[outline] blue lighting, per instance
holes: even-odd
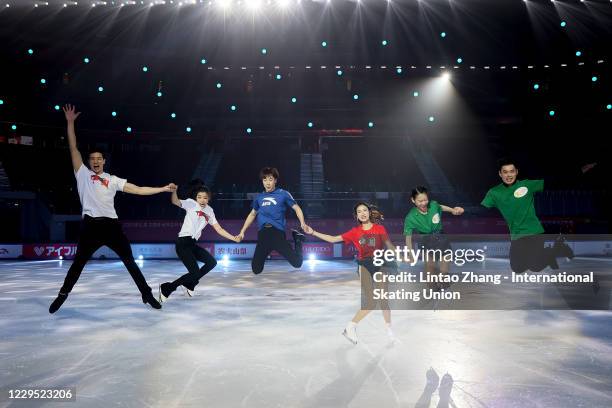
[[[249,135],[252,131],[252,129],[251,128],[247,128],[246,131]]]
[[[555,115],[555,111],[554,110],[550,110],[549,112],[549,116],[551,116],[551,117]]]
[[[236,111],[237,107],[235,105],[231,105],[231,108],[230,106],[231,111]]]
[[[359,95],[358,94],[354,94],[353,97],[354,100],[358,100],[359,99]]]
[[[112,111],[111,114],[114,118],[115,117],[117,116],[117,112],[116,111]]]
[[[576,51],[576,54],[575,52],[576,57],[580,57],[582,55],[581,51]]]
[[[418,97],[419,96],[419,92],[418,91],[414,91],[413,93],[413,97]]]
[[[429,116],[428,121],[430,122],[434,122],[435,120],[434,116]]]
[[[11,127],[12,130],[16,130],[17,128],[17,127],[14,123]]]
[[[386,46],[388,44],[387,40],[382,40],[381,44],[384,46]]]
[[[292,103],[296,103],[297,102],[297,98],[293,97],[292,96],[291,101]]]
[[[440,35],[443,39],[444,38],[446,37],[446,32],[441,32]]]
[[[561,21],[560,26],[562,27],[566,27],[567,23],[565,21]]]
[[[343,72],[342,70],[337,70],[337,75],[340,76],[344,73]]]
[[[539,87],[539,83],[538,85],[537,83],[533,85],[533,89],[536,90],[538,90],[540,86]]]
[[[90,59],[86,57],[83,59],[83,61],[86,65],[87,64],[90,62]]]
[[[280,80],[282,78],[281,74],[277,74],[276,77],[277,80]]]
[[[374,127],[374,122],[370,121],[369,123],[368,121],[368,127],[370,128]]]
[[[460,56],[459,58],[456,59],[458,60],[456,60],[458,64],[460,64],[464,61],[463,60]]]
[[[612,104],[607,104],[606,109],[608,110],[612,110]]]
[[[162,96],[162,92],[160,90],[158,93],[157,91],[157,96],[160,97]]]
[[[591,80],[593,81],[591,82],[595,82],[599,79],[598,78],[597,76],[592,76]]]
[[[267,50],[266,48],[262,48],[261,51],[261,53],[265,55],[266,53],[267,55]]]
[[[171,113],[170,115],[172,119],[176,118],[176,113],[172,112],[174,113]]]
[[[4,103],[4,102],[1,98],[0,100],[0,105],[3,105]]]
[[[312,122],[308,122],[307,126],[310,128],[314,127],[313,126],[313,123]]]
[[[27,51],[29,55],[33,55],[34,52],[33,49],[28,49]]]
[[[326,47],[327,46],[327,42],[326,41],[322,41],[321,44],[322,47]]]
[[[190,133],[192,130],[192,128],[190,127],[186,127],[186,132]]]
[[[42,78],[40,81],[41,84],[46,84],[46,79]]]
[[[401,74],[402,72],[402,68],[397,68],[396,72],[398,73],[396,74]]]
[[[98,92],[103,92],[104,90],[105,89],[101,86],[98,87]]]
[[[132,128],[131,127],[127,127],[126,130],[128,133],[132,132]]]
[[[221,83],[217,83],[216,85],[217,89],[219,89],[223,86],[222,85]]]
[[[142,69],[143,72],[148,72],[148,67],[147,66],[143,66]]]
[[[203,65],[207,63],[207,60],[203,58],[204,59],[200,59],[202,60],[200,61],[202,65]]]
[[[59,105],[55,105],[54,108],[57,112],[58,111],[60,110],[60,106]]]

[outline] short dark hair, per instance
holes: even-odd
[[[411,198],[414,199],[420,194],[424,194],[428,195],[428,191],[426,187],[422,186],[418,186],[414,188],[411,193]]]
[[[277,181],[279,177],[279,173],[277,169],[273,167],[265,167],[260,170],[259,176],[261,180],[262,180],[268,176],[272,176]]]
[[[203,192],[207,194],[210,200],[211,198],[212,200],[212,195],[211,191],[204,183],[201,179],[195,179],[190,181],[189,186],[189,197],[195,200],[197,197],[198,193]]]
[[[99,153],[102,155],[103,159],[106,159],[106,154],[104,150],[99,148],[92,148],[90,149],[89,149],[87,157],[91,156],[91,154],[98,153]]]
[[[516,169],[517,168],[518,168],[516,160],[512,159],[514,158],[507,157],[503,157],[503,158],[498,159],[497,163],[497,167],[500,172],[502,168],[503,167],[509,165],[514,165]]]

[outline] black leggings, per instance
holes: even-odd
[[[144,294],[151,291],[141,271],[135,262],[129,242],[122,230],[119,220],[105,217],[93,218],[89,216],[85,216],[81,224],[81,229],[75,257],[72,264],[69,269],[60,292],[66,294],[70,293],[78,280],[85,265],[97,249],[103,246],[107,246],[118,255],[126,267],[141,293]]]
[[[545,241],[546,237],[542,234],[538,234],[524,237],[511,241],[510,252],[510,265],[513,272],[521,273],[527,270],[538,272],[542,270],[546,267],[554,264],[555,260],[555,254],[553,248],[545,248]]]
[[[199,282],[199,280],[216,266],[217,262],[213,256],[205,249],[197,245],[197,241],[190,237],[179,237],[176,242],[176,253],[186,267],[188,272],[172,282],[172,289],[175,290],[181,285],[193,291],[195,287]],[[198,265],[197,260],[205,264],[200,268]]]
[[[272,227],[265,227],[258,231],[258,239],[254,255],[252,261],[252,270],[254,274],[258,274],[262,272],[266,258],[274,249],[289,262],[294,268],[300,268],[303,262],[302,249],[302,245],[297,242],[294,249],[285,238],[285,232]]]

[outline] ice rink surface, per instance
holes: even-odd
[[[612,313],[605,311],[524,311],[432,310],[392,311],[396,343],[388,340],[380,310],[372,312],[358,327],[359,344],[353,346],[340,333],[360,305],[360,290],[354,261],[306,261],[299,271],[283,261],[268,261],[262,275],[252,275],[249,260],[221,263],[200,282],[194,298],[186,298],[179,288],[159,311],[142,304],[138,291],[121,263],[113,261],[90,261],[70,297],[54,316],[47,313],[71,262],[67,261],[0,261],[0,387],[4,391],[0,406],[105,407],[359,407],[370,408],[397,407],[479,407],[612,407]],[[5,390],[26,387],[51,388],[76,387],[77,402],[8,401]],[[177,277],[185,271],[180,261],[143,261],[142,270],[157,296],[157,284]],[[501,272],[508,271],[507,260],[490,264]],[[578,258],[572,262],[592,262]]]

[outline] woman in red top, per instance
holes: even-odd
[[[367,307],[359,310],[348,324],[342,334],[353,343],[357,345],[356,326],[373,308],[375,304],[373,300],[373,284],[377,284],[377,289],[386,289],[386,284],[373,282],[372,275],[381,269],[373,264],[373,256],[375,250],[388,248],[394,250],[396,249],[391,242],[385,229],[379,222],[383,220],[383,215],[376,208],[360,201],[354,208],[354,215],[360,225],[341,235],[333,236],[320,233],[308,227],[305,232],[325,241],[332,243],[344,242],[353,244],[358,251],[359,274],[361,279],[362,291],[362,296],[367,296]],[[383,301],[381,307],[389,336],[394,339],[391,329],[391,314],[387,302]]]

